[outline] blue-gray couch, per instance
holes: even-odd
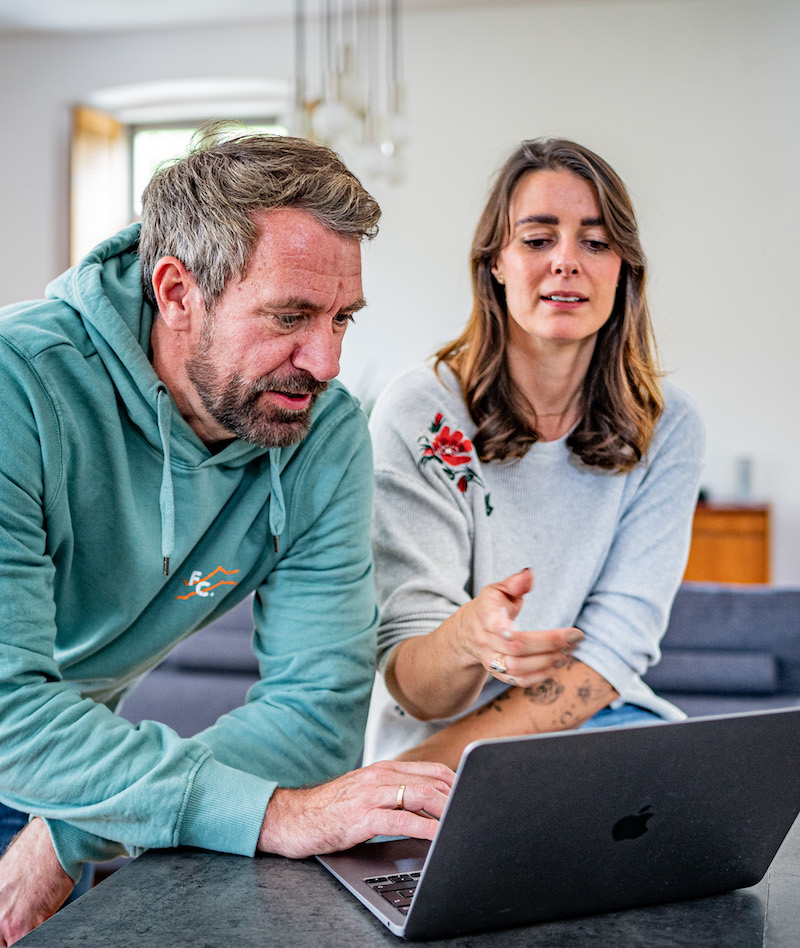
[[[795,705],[800,703],[800,588],[699,583],[684,583],[680,589],[673,606],[667,631],[662,642],[662,661],[650,670],[645,679],[655,691],[673,702],[691,716]]]
[[[645,676],[652,688],[693,716],[800,703],[800,588],[787,588],[695,583],[685,583],[678,592],[663,643],[663,660]],[[220,620],[181,643],[161,665],[152,671],[126,699],[121,713],[134,723],[148,717],[167,723],[185,737],[213,723],[219,715],[240,704],[257,677],[257,667],[250,645],[252,629],[250,600],[246,600]]]

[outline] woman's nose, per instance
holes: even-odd
[[[554,246],[551,265],[553,273],[560,276],[568,276],[577,275],[579,271],[577,247],[575,241],[569,238],[564,238]]]
[[[569,255],[562,254],[555,257],[553,261],[553,272],[558,275],[563,276],[577,275],[579,271],[577,261]]]

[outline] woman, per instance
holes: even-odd
[[[581,146],[565,140],[524,141],[501,169],[477,228],[472,250],[473,313],[462,335],[437,353],[435,367],[420,367],[397,379],[379,398],[371,418],[376,470],[374,548],[381,617],[378,669],[364,758],[434,759],[455,767],[466,744],[477,738],[683,717],[681,712],[652,693],[639,677],[659,658],[659,643],[684,569],[701,467],[704,431],[693,403],[673,385],[660,386],[645,292],[645,264],[631,202],[622,182],[605,161]]]

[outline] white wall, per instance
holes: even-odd
[[[651,267],[651,299],[663,362],[672,379],[695,396],[707,420],[708,450],[705,484],[718,500],[731,496],[735,458],[753,457],[755,492],[774,508],[773,576],[779,583],[800,583],[800,496],[794,472],[800,468],[795,371],[800,330],[794,234],[800,224],[800,5],[794,0],[533,0],[517,5],[487,4],[487,8],[408,13],[405,19],[405,54],[410,136],[403,184],[373,187],[385,210],[381,234],[365,252],[365,288],[370,304],[348,341],[342,376],[356,391],[367,395],[456,333],[469,311],[467,248],[491,175],[518,140],[543,134],[569,136],[597,150],[621,172],[634,198]],[[289,24],[256,24],[243,28],[29,39],[0,36],[0,107],[5,147],[0,150],[2,303],[40,294],[43,284],[65,265],[67,231],[67,108],[94,89],[143,80],[206,76],[287,77],[292,66]]]

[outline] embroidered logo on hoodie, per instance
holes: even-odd
[[[201,571],[197,570],[193,572],[188,580],[184,580],[184,584],[188,587],[194,587],[191,591],[184,595],[176,596],[176,599],[186,600],[195,596],[206,597],[213,596],[216,588],[223,585],[237,585],[235,581],[227,579],[219,579],[215,582],[212,582],[212,577],[219,573],[229,576],[236,574],[240,570],[227,570],[219,565],[216,569],[204,576]]]

